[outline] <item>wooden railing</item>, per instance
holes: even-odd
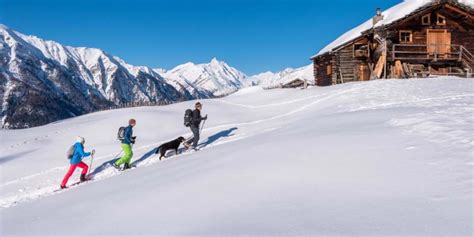
[[[470,73],[473,73],[474,67],[474,55],[468,50],[463,46],[461,46],[461,60],[469,67],[470,71]]]
[[[417,60],[440,61],[457,61],[461,62],[465,56],[464,54],[471,54],[461,45],[438,45],[416,44],[394,44],[392,47],[392,60]]]

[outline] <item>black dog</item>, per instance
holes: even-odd
[[[166,152],[169,150],[175,150],[175,153],[178,154],[178,149],[181,143],[185,141],[185,138],[181,137],[178,137],[178,138],[174,140],[163,144],[159,146],[156,150],[155,154],[161,153],[159,159],[161,160],[163,156],[164,157]]]

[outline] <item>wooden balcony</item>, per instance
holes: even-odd
[[[444,45],[408,44],[394,44],[392,47],[392,58],[395,62],[396,60],[405,61],[440,62],[461,62],[466,59],[469,61],[473,59],[473,55],[462,45]]]

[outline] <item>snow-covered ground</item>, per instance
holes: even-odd
[[[159,160],[152,155],[155,146],[189,132],[182,124],[184,109],[192,107],[193,101],[162,107],[131,108],[90,114],[27,130],[0,130],[0,235],[82,235],[86,234],[173,235],[277,235],[416,235],[471,236],[473,232],[474,102],[474,81],[466,79],[381,80],[359,83],[351,83],[323,88],[262,90],[250,87],[228,97],[204,101],[203,114],[210,114],[201,139],[202,151]],[[77,134],[86,137],[86,150],[95,148],[97,152],[93,166],[95,181],[53,194],[68,166],[65,153]],[[135,169],[121,173],[101,165],[113,159],[120,149],[116,137],[116,130],[131,117],[138,119],[135,133],[138,137],[134,150]],[[77,171],[69,183],[79,179]]]

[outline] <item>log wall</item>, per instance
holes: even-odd
[[[333,76],[335,64],[335,58],[332,54],[327,54],[314,59],[313,60],[313,65],[315,80],[316,85],[321,86],[328,86],[333,84]],[[328,67],[330,67],[330,70],[328,70]]]

